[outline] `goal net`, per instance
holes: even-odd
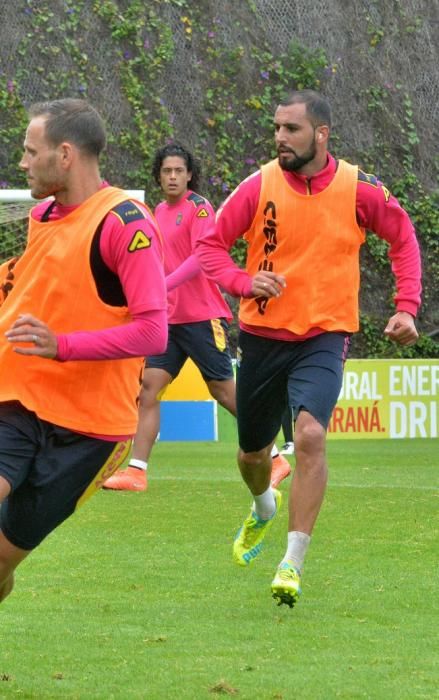
[[[27,235],[28,214],[30,210],[36,203],[30,196],[29,192],[25,190],[0,190],[0,264],[5,261],[21,254],[25,246]]]
[[[14,190],[0,189],[0,264],[10,259],[18,256],[23,252],[27,239],[28,217],[30,209],[38,203],[32,198],[29,190]],[[128,197],[144,201],[144,194],[143,190],[126,190]]]

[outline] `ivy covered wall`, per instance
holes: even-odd
[[[384,244],[371,235],[362,253],[362,330],[354,342],[353,354],[364,356],[438,356],[439,300],[438,288],[439,232],[439,159],[435,150],[439,124],[439,46],[436,39],[439,26],[439,0],[394,0],[384,3],[374,0],[317,0],[309,6],[299,0],[243,0],[234,4],[221,0],[98,0],[16,0],[13,5],[0,3],[0,187],[27,187],[17,167],[27,118],[26,107],[34,101],[67,96],[86,96],[99,110],[107,122],[110,140],[101,171],[114,185],[145,190],[147,202],[154,206],[161,197],[149,173],[154,150],[172,137],[184,142],[201,160],[204,177],[202,191],[217,207],[241,179],[273,156],[272,114],[279,98],[288,88],[312,87],[326,93],[333,106],[335,124],[331,141],[332,152],[377,175],[410,212],[422,247],[424,267],[424,303],[418,323],[423,339],[414,349],[398,350],[382,338],[382,329],[392,309],[393,284]],[[244,251],[239,245],[234,253],[239,261]]]

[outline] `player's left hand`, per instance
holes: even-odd
[[[30,314],[22,314],[17,319],[9,330],[5,332],[6,339],[14,345],[13,351],[19,354],[26,355],[35,355],[46,358],[51,359],[55,358],[57,353],[57,342],[56,335],[49,329],[47,325]],[[27,343],[32,345],[26,347],[16,346],[15,343]]]
[[[398,312],[390,318],[384,332],[387,337],[401,345],[406,346],[413,345],[417,340],[419,336],[415,324],[413,316],[407,312]]]

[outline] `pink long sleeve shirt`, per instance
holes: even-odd
[[[204,198],[190,190],[177,202],[171,204],[164,200],[156,208],[154,213],[164,240],[164,260],[168,293],[168,324],[183,324],[219,318],[232,319],[232,314],[216,283],[211,280],[204,274],[194,253],[196,243],[205,233],[212,224],[215,217],[211,204]]]
[[[388,252],[397,288],[395,303],[398,311],[405,311],[416,316],[421,300],[421,264],[419,247],[413,226],[408,215],[398,202],[374,176],[364,174],[360,171],[356,199],[356,212],[358,224],[374,233],[389,244]],[[234,296],[251,297],[252,278],[245,270],[238,267],[230,256],[229,251],[237,239],[249,229],[257,211],[261,188],[261,171],[257,171],[241,183],[232,193],[218,210],[215,225],[211,227],[204,237],[197,241],[195,252],[205,273],[214,279],[221,287]],[[329,154],[326,167],[310,178],[297,173],[284,171],[284,176],[290,186],[300,193],[306,195],[316,194],[328,186],[336,172],[337,161]],[[316,334],[320,329],[313,329],[305,336],[296,336],[287,331],[255,327],[247,328],[241,322],[241,327],[248,331],[274,338],[296,340]]]

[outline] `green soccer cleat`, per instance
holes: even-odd
[[[236,535],[233,547],[233,557],[235,562],[242,566],[248,566],[258,556],[262,548],[262,542],[279,510],[282,501],[282,497],[280,492],[274,489],[276,509],[272,517],[267,520],[261,520],[254,511],[251,511],[249,516],[245,520],[242,526]]]
[[[279,566],[271,585],[272,596],[279,605],[285,604],[293,608],[301,593],[301,579],[299,570],[287,562],[283,562]]]

